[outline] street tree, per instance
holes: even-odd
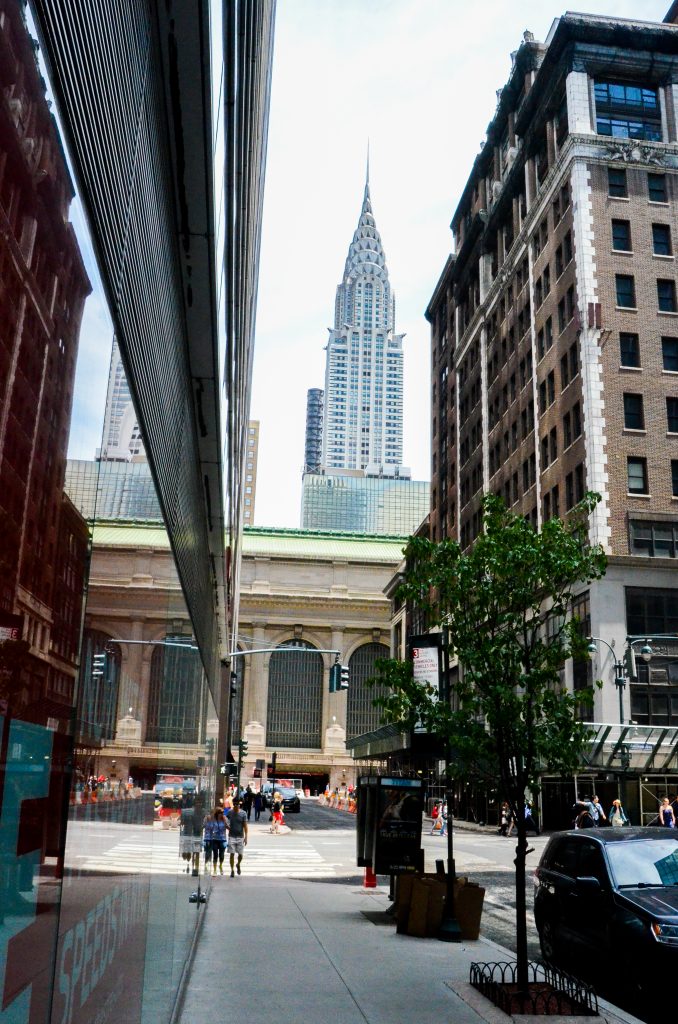
[[[507,801],[515,818],[518,834],[515,860],[517,967],[520,990],[527,990],[528,972],[525,880],[527,845],[525,814],[526,792],[538,792],[541,773],[570,774],[579,767],[588,729],[580,718],[581,705],[592,701],[592,691],[569,692],[562,681],[562,669],[567,658],[588,658],[585,634],[572,612],[572,596],[605,573],[606,559],[602,548],[589,542],[589,518],[600,497],[590,492],[564,519],[552,518],[538,532],[527,519],[508,510],[500,498],[488,494],[483,501],[483,530],[467,552],[455,541],[446,539],[436,543],[421,537],[411,538],[405,551],[408,568],[398,592],[401,599],[418,606],[426,614],[430,629],[441,629],[451,659],[459,664],[459,677],[450,703],[440,700],[435,686],[416,684],[409,664],[383,660],[378,667],[379,681],[391,691],[377,700],[388,722],[421,723],[427,731],[445,742],[452,753],[452,770],[457,778],[494,771],[501,797]]]

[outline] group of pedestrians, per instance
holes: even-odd
[[[504,801],[501,806],[500,813],[499,834],[508,838],[513,834],[513,829],[518,835],[518,829],[516,817],[508,802]],[[536,835],[540,834],[532,802],[527,799],[524,803],[523,812],[526,832],[531,830]]]
[[[573,828],[578,829],[601,827],[608,825],[615,827],[622,827],[630,824],[619,797],[613,800],[608,814],[606,814],[598,796],[594,794],[591,796],[580,794],[573,808],[574,813]]]
[[[212,867],[212,874],[217,875],[217,867],[223,876],[223,866],[226,850],[228,850],[230,866],[230,878],[241,874],[241,865],[248,836],[248,815],[241,807],[240,797],[233,797],[231,808],[225,809],[218,805],[212,813],[206,816],[203,823],[203,838],[207,871]]]

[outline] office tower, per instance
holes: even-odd
[[[402,336],[394,334],[395,301],[389,280],[383,248],[372,211],[368,172],[359,222],[348,251],[343,277],[336,293],[334,327],[330,330],[327,346],[322,456],[322,464],[328,469],[363,469],[369,466],[399,466],[402,461],[402,397],[403,375]]]
[[[429,512],[430,482],[413,480],[407,467],[385,467],[381,475],[369,475],[361,470],[346,470],[333,472],[305,473],[303,477],[301,526],[307,530],[334,531],[379,535],[408,536],[414,532]]]
[[[308,390],[307,395],[304,472],[318,472],[321,464],[322,456],[323,401],[324,394],[322,389],[313,388]]]
[[[631,720],[639,725],[678,725],[678,591],[675,568],[678,544],[678,337],[675,258],[678,187],[678,38],[676,26],[568,13],[555,22],[545,46],[527,33],[513,57],[512,70],[452,221],[456,254],[448,260],[427,310],[432,329],[432,537],[456,537],[466,549],[481,530],[481,495],[492,491],[539,528],[552,517],[564,517],[588,489],[602,496],[590,522],[590,540],[601,543],[610,558],[606,577],[581,591],[573,609],[586,632],[614,644],[620,658],[630,636],[659,637],[650,665],[639,659],[635,673],[618,675],[613,654],[601,645],[595,662],[567,663],[564,678],[576,689],[590,688],[594,671],[606,684],[595,692],[595,721]]]
[[[256,484],[258,456],[260,421],[249,420],[247,431],[246,458],[244,480],[243,525],[248,526],[254,524],[256,492]]]
[[[97,457],[104,461],[129,462],[133,460],[145,459],[145,453],[128,383],[125,374],[117,339],[113,340],[104,421],[102,444],[101,451],[97,453]]]

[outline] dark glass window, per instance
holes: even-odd
[[[626,220],[612,219],[612,249],[622,251],[632,251],[630,222]]]
[[[668,279],[657,279],[657,286],[658,307],[660,311],[669,312],[676,312],[676,294],[675,281]]]
[[[383,688],[367,686],[367,680],[376,676],[375,663],[377,659],[389,657],[389,649],[382,644],[373,642],[361,646],[354,652],[349,661],[349,670],[350,684],[347,695],[347,739],[378,729],[381,723],[381,709],[374,706],[374,699],[387,693]]]
[[[563,442],[564,448],[568,448],[572,443],[571,420],[571,416],[568,411],[563,418]]]
[[[609,82],[595,82],[595,91],[597,122],[597,132],[602,135],[617,137],[661,141],[662,137],[661,124],[657,90],[649,87],[629,83]]]
[[[617,306],[627,308],[635,308],[635,286],[633,276],[627,275],[615,274],[616,292],[616,298]]]
[[[663,368],[669,371],[678,372],[678,338],[670,337],[662,337],[662,346]]]
[[[566,478],[566,509],[569,510],[575,505],[574,491],[574,475],[571,471]]]
[[[678,522],[662,522],[631,519],[629,523],[630,553],[634,554],[655,557],[669,557],[674,558],[678,552]],[[672,460],[672,474],[674,481],[678,485],[678,474],[674,474],[674,466],[678,468],[678,460]]]
[[[648,173],[648,192],[650,201],[663,203],[667,201],[666,178],[665,174],[660,174]]]
[[[648,494],[647,466],[646,459],[639,457],[627,457],[627,482],[628,492],[632,494]]]
[[[671,460],[671,469],[672,491],[672,495],[678,497],[678,460],[673,459],[675,460]]]
[[[624,198],[628,197],[626,170],[622,168],[616,168],[608,167],[608,193],[611,197]]]
[[[633,367],[640,367],[639,336],[632,333],[620,332],[620,362],[622,366]]]
[[[578,402],[572,407],[573,435],[576,440],[582,433],[581,410]]]
[[[670,433],[678,433],[678,397],[667,397],[666,401],[667,411],[667,428]]]
[[[652,224],[653,251],[655,255],[672,255],[672,251],[671,234],[669,225],[663,224]]]
[[[572,259],[573,254],[572,241],[572,236],[569,230],[564,237],[563,243],[564,261],[566,266]]]
[[[629,586],[626,590],[627,633],[633,636],[678,635],[678,590],[672,589],[633,588]]]
[[[625,393],[623,397],[624,409],[624,426],[628,429],[644,429],[643,395],[635,393]]]

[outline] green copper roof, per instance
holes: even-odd
[[[301,558],[318,559],[338,558],[364,562],[400,561],[407,538],[402,537],[365,535],[346,533],[324,533],[310,530],[275,528],[248,527],[243,530],[242,551],[244,556],[287,556]],[[93,529],[93,544],[99,546],[170,548],[165,528],[156,524],[113,522],[100,522]]]

